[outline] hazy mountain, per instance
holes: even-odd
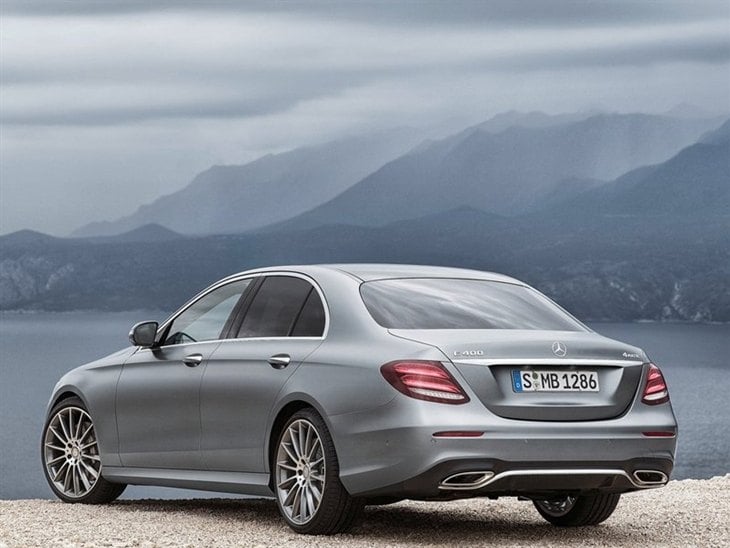
[[[62,310],[88,308],[114,310],[144,308],[173,309],[200,288],[229,273],[264,265],[321,262],[396,262],[451,265],[499,271],[516,276],[544,291],[582,319],[719,321],[730,322],[730,124],[726,123],[665,161],[635,169],[609,182],[563,179],[555,201],[544,200],[544,207],[520,215],[506,216],[482,209],[475,203],[450,207],[445,199],[442,208],[425,215],[401,219],[379,226],[358,226],[348,221],[302,229],[279,226],[273,229],[226,236],[189,237],[169,233],[165,228],[149,225],[117,238],[61,239],[26,231],[0,237],[0,309],[33,309]],[[461,146],[467,138],[452,140],[453,148],[442,156],[442,162]],[[418,157],[418,151],[405,157]],[[407,209],[408,202],[397,202]]]
[[[499,133],[491,133],[476,126],[451,137],[422,146],[387,164],[335,198],[283,224],[281,228],[303,228],[332,223],[344,223],[376,226],[407,218],[412,218],[465,205],[504,215],[518,214],[542,205],[545,199],[567,199],[571,195],[561,191],[561,187],[581,191],[593,187],[596,180],[609,180],[640,166],[664,161],[717,125],[719,121],[679,119],[639,114],[602,114],[574,122],[544,127],[511,127]]]
[[[88,224],[73,233],[78,237],[99,236],[119,234],[149,223],[156,223],[179,233],[190,234],[230,233],[239,232],[287,219],[329,200],[390,160],[399,156],[422,140],[422,133],[408,127],[355,138],[344,139],[317,146],[300,148],[286,153],[268,155],[244,165],[215,166],[197,175],[190,184],[178,192],[165,196],[139,208],[134,214],[115,221]]]
[[[15,246],[27,246],[38,245],[58,240],[58,238],[36,231],[24,229],[0,237],[0,241],[6,246],[10,245]]]
[[[368,261],[451,265],[492,270],[517,276],[547,293],[582,319],[618,320],[665,319],[696,321],[730,321],[730,230],[716,224],[685,223],[682,219],[630,217],[623,223],[612,224],[599,217],[582,225],[583,230],[522,217],[505,218],[471,208],[461,208],[381,227],[331,225],[301,231],[184,238],[165,242],[96,242],[86,239],[58,240],[42,248],[7,248],[0,237],[3,259],[0,263],[0,308],[61,310],[89,308],[111,310],[150,308],[172,310],[197,291],[224,275],[256,266],[310,262]]]
[[[184,236],[156,223],[150,223],[123,233],[110,236],[100,236],[91,238],[97,242],[165,242],[181,238]]]
[[[727,144],[699,143],[686,148],[662,164],[640,168],[598,188],[584,192],[576,199],[524,215],[508,217],[464,206],[378,227],[343,224],[223,236],[133,241],[122,238],[92,239],[60,239],[25,233],[0,237],[0,309],[27,308],[52,309],[98,308],[115,310],[151,307],[172,310],[191,294],[226,274],[257,266],[306,262],[398,262],[452,265],[499,271],[516,276],[541,289],[582,319],[638,320],[730,321],[730,216],[727,201],[730,170]]]
[[[713,115],[706,110],[694,104],[686,102],[681,102],[664,113],[667,116],[677,118],[709,118]]]
[[[718,128],[704,134],[700,140],[701,143],[720,144],[727,144],[730,140],[730,119],[728,119]]]
[[[612,217],[670,215],[677,219],[688,216],[701,218],[711,215],[723,215],[730,223],[730,119],[719,128],[703,136],[701,141],[682,150],[676,155],[661,164],[639,168],[624,175],[612,182],[585,192],[576,198],[561,205],[559,209],[567,216],[574,219],[583,219],[599,215]],[[559,212],[555,211],[551,217],[555,218]]]
[[[474,129],[479,129],[493,133],[498,133],[515,126],[527,128],[542,128],[576,122],[600,114],[600,112],[595,110],[584,111],[575,113],[549,114],[539,111],[522,112],[520,111],[512,110],[507,112],[499,113],[490,119],[475,126]]]

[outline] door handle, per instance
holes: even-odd
[[[272,356],[268,359],[268,363],[275,369],[282,369],[288,366],[291,360],[290,356],[287,354],[277,354]]]
[[[203,360],[203,356],[198,353],[187,356],[182,360],[185,365],[189,367],[195,367],[199,365]]]

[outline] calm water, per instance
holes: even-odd
[[[50,392],[61,374],[77,365],[107,354],[126,345],[126,335],[132,323],[145,319],[163,319],[163,313],[45,313],[29,314],[1,313],[0,318],[0,499],[52,497],[42,474],[38,447],[45,409]],[[662,368],[670,385],[671,395],[680,426],[679,448],[674,478],[705,478],[730,472],[730,406],[727,402],[730,397],[730,325],[634,324],[600,323],[591,326],[600,333],[643,347]],[[129,487],[124,498],[157,497],[190,497],[192,492],[152,488]]]

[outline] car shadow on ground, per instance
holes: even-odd
[[[557,528],[543,521],[532,508],[530,502],[525,502],[526,512],[501,509],[496,501],[492,510],[490,506],[471,507],[413,503],[402,503],[386,506],[370,506],[366,508],[365,516],[350,533],[335,537],[342,540],[367,540],[377,543],[392,543],[396,538],[399,543],[419,545],[436,543],[453,546],[482,543],[529,545],[536,544],[584,544],[588,536],[593,544],[620,545],[642,545],[648,540],[642,527],[628,528],[623,524],[611,524],[611,520],[596,527],[586,528]],[[180,514],[201,519],[219,520],[229,523],[235,520],[245,521],[249,526],[258,523],[263,527],[275,529],[280,526],[283,538],[292,534],[281,518],[275,502],[267,499],[195,499],[191,500],[159,500],[119,501],[113,504],[114,509],[122,512]]]
[[[380,539],[384,542],[396,535],[407,541],[413,536],[413,542],[419,544],[425,540],[445,545],[476,544],[536,545],[569,544],[584,545],[588,536],[595,544],[616,545],[643,545],[647,537],[640,531],[628,531],[623,528],[610,526],[610,522],[591,528],[559,528],[545,522],[532,508],[531,503],[526,502],[529,518],[522,514],[504,512],[498,508],[499,503],[495,502],[494,512],[484,506],[469,511],[462,506],[452,510],[447,505],[436,508],[432,505],[371,507],[367,509],[366,518],[352,534],[366,536],[376,541]]]

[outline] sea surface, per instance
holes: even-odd
[[[39,452],[40,439],[46,406],[53,386],[63,373],[79,365],[110,353],[127,345],[127,333],[134,322],[150,319],[163,320],[166,314],[158,312],[89,313],[85,312],[50,313],[15,313],[0,313],[0,499],[35,498],[51,498],[52,494],[44,481]],[[665,373],[680,427],[679,444],[674,478],[706,478],[730,472],[730,325],[702,325],[647,323],[595,323],[590,326],[600,333],[644,348]],[[200,492],[129,486],[123,498],[184,498],[206,496]]]

